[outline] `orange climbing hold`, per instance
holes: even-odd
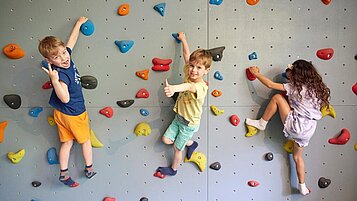
[[[332,0],[321,0],[323,4],[324,3],[325,5],[329,5],[330,4]]]
[[[118,9],[118,13],[120,16],[124,16],[128,14],[129,14],[130,9],[130,5],[128,4],[121,4]]]
[[[211,91],[213,92],[211,93],[214,97],[218,97],[222,95],[222,92],[219,90],[213,90],[215,91]]]
[[[349,141],[350,137],[350,132],[345,128],[343,128],[340,134],[337,138],[332,138],[327,141],[331,144],[342,145],[343,145],[347,143]]]
[[[23,57],[24,57],[25,53],[20,47],[20,46],[16,44],[11,43],[7,45],[3,48],[3,52],[8,58],[13,59],[19,59]]]
[[[148,80],[149,70],[150,69],[144,69],[146,70],[138,71],[136,72],[136,76],[137,76],[142,79],[144,80]]]
[[[246,0],[247,4],[251,5],[255,5],[260,1],[258,0]]]
[[[0,143],[2,143],[4,138],[4,132],[6,125],[7,127],[8,122],[6,121],[4,121],[0,123]]]

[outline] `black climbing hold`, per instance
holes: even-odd
[[[265,158],[268,162],[269,161],[273,160],[273,153],[270,152],[265,154]]]
[[[221,168],[221,164],[219,162],[215,162],[211,164],[210,167],[211,169],[215,170],[219,170]]]
[[[213,61],[221,61],[221,60],[223,56],[223,51],[225,48],[223,45],[222,47],[212,48],[214,49],[209,49],[207,50],[212,56]]]
[[[356,61],[357,59],[357,55],[356,54],[354,58],[355,58]]]
[[[318,186],[321,188],[325,188],[329,186],[331,182],[331,180],[329,179],[327,179],[323,177],[321,177],[318,182]]]
[[[172,97],[175,102],[176,102],[177,99],[179,95],[179,92],[175,92]]]
[[[88,75],[84,76],[82,76],[81,79],[81,84],[83,88],[88,89],[95,89],[97,87],[98,83],[97,79],[95,77]]]
[[[145,197],[143,197],[139,200],[142,201],[149,201],[149,199]]]
[[[127,99],[129,100],[124,100],[118,101],[116,102],[118,106],[123,107],[121,108],[126,108],[130,106],[134,103],[134,100],[132,99]]]
[[[41,184],[41,182],[37,181],[33,181],[32,184],[33,187],[39,187]]]
[[[19,95],[13,94],[8,94],[10,95],[5,95],[3,98],[3,99],[8,106],[13,109],[18,109],[21,105],[21,97]]]

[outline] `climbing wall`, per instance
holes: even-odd
[[[277,0],[261,1],[254,5],[249,5],[244,1],[224,1],[219,5],[209,4],[209,0],[167,0],[164,17],[152,8],[163,1],[148,0],[136,1],[102,0],[98,1],[72,0],[3,0],[0,10],[0,47],[16,42],[26,52],[23,58],[15,60],[0,55],[0,96],[19,94],[22,101],[21,107],[15,110],[8,107],[4,101],[0,101],[0,122],[8,121],[4,131],[4,139],[0,146],[0,201],[24,200],[45,201],[74,200],[102,200],[107,196],[122,200],[134,201],[146,197],[151,201],[163,200],[167,201],[300,200],[312,201],[319,200],[355,200],[357,193],[354,186],[357,176],[356,138],[357,98],[351,89],[356,82],[357,26],[355,22],[357,5],[355,0],[336,0],[327,5],[318,0]],[[60,146],[56,127],[49,126],[47,118],[54,112],[47,102],[51,91],[40,88],[49,78],[40,68],[42,58],[37,49],[38,41],[48,35],[56,35],[65,41],[79,16],[86,16],[94,23],[95,31],[91,36],[80,35],[73,52],[72,57],[81,74],[95,76],[98,80],[98,87],[91,90],[83,89],[92,129],[105,147],[93,149],[94,166],[98,174],[89,181],[83,174],[84,163],[79,145],[75,144],[71,152],[69,167],[72,178],[81,184],[72,190],[59,182],[59,165],[49,165],[46,152],[53,146],[58,151]],[[282,74],[287,65],[298,59],[305,59],[313,62],[331,91],[331,102],[337,113],[336,119],[328,116],[319,121],[316,133],[305,150],[306,182],[312,193],[304,198],[297,191],[298,182],[292,157],[282,148],[286,141],[282,134],[282,127],[278,115],[273,118],[265,131],[249,138],[245,137],[246,130],[243,122],[246,117],[255,118],[261,115],[273,93],[257,81],[249,81],[246,77],[245,68],[255,65],[260,66],[263,74],[276,81],[284,81]],[[171,84],[181,83],[183,62],[181,47],[170,34],[185,31],[191,49],[225,46],[222,61],[213,63],[210,74],[205,78],[209,83],[209,89],[203,111],[200,129],[193,137],[199,144],[197,151],[205,153],[208,166],[202,173],[194,163],[183,163],[175,177],[160,179],[152,176],[157,167],[169,165],[173,157],[172,147],[161,143],[161,136],[174,117],[172,110],[174,102],[163,94],[163,84],[166,77]],[[164,72],[151,71],[153,57],[173,60],[170,71]],[[351,132],[351,140],[345,145],[333,145],[328,143],[328,139],[338,136],[344,127]],[[136,136],[133,132],[136,125],[141,122],[148,122],[153,132],[148,136]],[[133,40],[135,45],[126,53],[121,53],[115,44],[116,40]],[[8,152],[16,152],[25,148],[25,155],[19,163],[13,165],[7,156]],[[335,53],[330,60],[319,59],[316,55],[317,50],[333,47]],[[125,16],[119,16],[116,11],[122,3],[130,3],[130,13]],[[98,113],[103,107],[112,107],[115,115],[110,119]],[[120,108],[115,102],[133,98],[136,102],[128,108]],[[134,72],[150,68],[148,81],[138,78]],[[326,189],[319,188],[317,184],[320,177],[328,178],[332,182]],[[142,88],[146,88],[151,96],[147,99],[139,99],[134,96]],[[224,110],[224,114],[216,117],[210,110],[210,104]],[[28,114],[32,107],[42,107],[43,111],[35,118]],[[231,125],[228,118],[235,113],[241,120],[238,126]],[[218,171],[207,168],[213,162],[220,162],[222,168]],[[268,151],[274,154],[273,161],[267,161],[263,158]],[[259,187],[251,187],[247,184],[250,179],[260,182]],[[210,94],[215,89],[222,91],[222,95],[216,98]],[[150,112],[149,116],[142,116],[138,111],[143,108]],[[213,75],[218,70],[224,80],[216,80]],[[248,54],[257,53],[257,60],[248,60]],[[42,186],[32,187],[32,181],[40,181]]]

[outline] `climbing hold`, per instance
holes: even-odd
[[[213,90],[211,94],[213,95],[211,96],[218,97],[222,95],[222,92],[219,90],[214,90],[214,92]]]
[[[127,99],[129,100],[124,100],[118,101],[116,102],[118,106],[123,107],[121,108],[126,108],[130,106],[134,103],[134,100],[132,99]]]
[[[357,142],[354,146],[355,151],[357,151]]]
[[[332,0],[321,0],[323,4],[324,3],[325,5],[329,5],[330,4]]]
[[[48,69],[48,61],[44,59],[44,60],[41,61],[41,66],[47,69]]]
[[[49,125],[51,126],[55,126],[56,124],[54,120],[53,116],[48,116],[47,119]]]
[[[134,41],[130,40],[124,40],[120,41],[116,40],[115,43],[118,47],[121,53],[125,53],[129,51],[133,46],[134,45]]]
[[[172,33],[172,35],[177,43],[181,43],[181,41],[179,38],[178,40],[179,34],[177,33]]]
[[[210,0],[209,3],[213,5],[218,5],[222,4],[223,0]]]
[[[253,60],[257,59],[257,55],[256,52],[254,52],[248,55],[249,60]]]
[[[355,94],[356,96],[357,94],[357,82],[352,86],[352,90]]]
[[[95,134],[93,130],[91,128],[90,132],[90,136],[91,146],[97,148],[102,148],[104,146],[98,139]]]
[[[269,152],[265,154],[265,159],[268,161],[272,161],[273,159],[273,153]]]
[[[213,163],[209,166],[209,167],[214,170],[218,170],[217,171],[221,168],[221,164],[219,162],[215,162]]]
[[[334,138],[330,138],[328,141],[330,144],[343,145],[347,143],[349,141],[350,137],[350,132],[345,128],[344,127],[341,131],[340,135],[338,137]]]
[[[21,48],[20,46],[16,44],[11,43],[3,47],[3,52],[8,58],[13,59],[19,59],[23,57],[24,57],[25,53]]]
[[[97,79],[95,77],[88,75],[84,76],[81,76],[80,82],[81,80],[81,86],[86,89],[95,89],[97,87],[98,83]]]
[[[47,152],[47,158],[48,162],[50,165],[59,164],[58,156],[56,150],[56,148],[55,147],[51,147]]]
[[[140,114],[143,116],[148,116],[150,114],[148,110],[146,109],[140,109]]]
[[[29,111],[29,115],[33,117],[38,117],[40,112],[44,111],[43,110],[43,108],[41,107],[33,107],[35,108],[31,108]]]
[[[206,50],[211,54],[213,61],[221,61],[221,60],[223,57],[223,51],[225,48],[225,46],[223,46],[219,47]]]
[[[217,116],[221,115],[225,112],[224,111],[223,109],[218,109],[215,105],[211,105],[210,108],[213,113]]]
[[[148,136],[151,132],[151,128],[149,124],[145,122],[142,122],[138,124],[137,125],[134,130],[134,133],[138,136]]]
[[[48,81],[42,85],[42,89],[48,89],[53,88],[52,85],[51,81]]]
[[[37,181],[33,181],[32,184],[33,187],[37,187],[41,186],[41,182]]]
[[[336,113],[332,105],[327,105],[329,106],[325,106],[321,108],[322,117],[328,116],[326,115],[333,117],[331,118],[336,118]]]
[[[8,94],[10,95],[5,95],[3,98],[4,101],[10,108],[14,109],[18,109],[21,105],[21,97],[19,95],[15,94]]]
[[[123,16],[128,15],[130,11],[130,5],[128,4],[121,4],[118,9],[117,13],[119,14],[117,15]]]
[[[223,80],[223,77],[219,71],[216,71],[214,74],[214,78],[218,80]]]
[[[199,152],[193,152],[193,153],[190,159],[186,159],[188,158],[186,156],[184,160],[185,164],[187,162],[192,162],[196,164],[199,168],[202,173],[205,170],[207,161],[206,157],[203,153]]]
[[[157,71],[166,71],[170,70],[170,68],[169,64],[171,64],[172,60],[173,59],[166,59],[154,58],[153,57],[152,62],[155,65],[152,68],[152,70]]]
[[[161,3],[159,4],[158,4],[153,7],[155,11],[156,10],[159,14],[160,13],[161,16],[164,16],[165,12],[166,3]]]
[[[230,121],[233,126],[237,126],[240,122],[240,120],[238,116],[236,115],[231,115],[230,117]]]
[[[136,76],[137,76],[142,79],[144,80],[148,80],[149,70],[150,69],[146,69],[141,71],[136,71]]]
[[[256,187],[260,185],[260,183],[259,182],[254,180],[250,180],[249,182],[248,180],[248,185],[252,187]]]
[[[327,48],[325,49],[321,49],[316,52],[317,57],[324,60],[328,60],[332,58],[334,53],[334,50],[331,48]]]
[[[112,197],[106,197],[102,200],[105,201],[116,201],[116,198]]]
[[[5,129],[5,128],[8,124],[8,122],[6,121],[4,121],[0,123],[0,143],[2,143],[4,139]]]
[[[256,79],[256,76],[251,73],[249,69],[250,68],[246,68],[246,75],[248,80],[253,81]]]
[[[31,201],[40,201],[42,200],[36,199],[31,199]]]
[[[256,128],[250,125],[245,124],[247,129],[247,133],[245,135],[246,137],[250,137],[253,136],[258,133],[259,130]]]
[[[16,164],[20,162],[21,161],[25,154],[25,149],[23,149],[19,150],[19,151],[15,153],[13,152],[9,152],[7,155],[9,159],[10,159],[12,163]]]
[[[325,188],[329,186],[331,182],[331,180],[323,177],[319,178],[318,182],[318,186],[321,188]]]
[[[286,150],[288,153],[292,153],[293,151],[294,141],[292,140],[288,140],[284,145],[285,152]]]
[[[247,4],[250,5],[255,5],[260,1],[258,0],[246,0]]]
[[[139,90],[136,95],[136,98],[149,98],[150,95],[148,91],[144,88],[143,88]]]
[[[161,172],[157,170],[157,171],[152,175],[161,179],[163,179],[167,176],[161,173]]]
[[[98,112],[101,114],[107,117],[107,118],[111,118],[113,115],[113,109],[110,107],[106,107],[102,109]]]
[[[80,27],[81,32],[85,35],[88,36],[92,35],[94,31],[94,25],[92,21],[88,19],[85,23],[83,23]]]
[[[149,199],[145,197],[143,197],[139,200],[142,201],[149,201]]]

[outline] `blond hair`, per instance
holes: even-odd
[[[189,63],[195,62],[204,66],[205,66],[205,69],[209,69],[211,67],[212,61],[212,55],[206,50],[202,49],[198,49],[191,53],[191,54],[189,58]],[[186,64],[184,67],[184,72],[185,76],[184,78],[184,82],[189,82],[188,75],[188,68],[189,64]]]
[[[63,46],[63,47],[65,46],[64,42],[57,37],[53,36],[48,36],[46,37],[40,41],[38,48],[38,49],[42,56],[46,58],[50,57],[50,56],[58,53],[58,47]]]

